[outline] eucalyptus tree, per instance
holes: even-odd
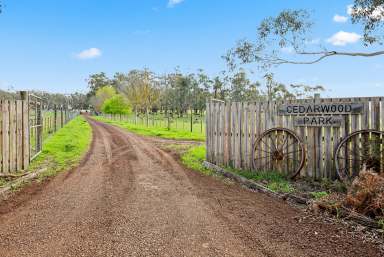
[[[98,89],[103,87],[106,86],[113,84],[111,81],[104,72],[100,72],[100,73],[91,74],[87,80],[89,91],[87,95],[89,98],[95,95]]]
[[[265,18],[259,25],[257,29],[257,37],[256,41],[244,40],[241,41],[224,56],[230,68],[233,69],[238,65],[256,63],[258,68],[264,69],[283,64],[313,64],[330,57],[341,56],[349,56],[372,57],[384,54],[384,50],[360,52],[351,52],[334,50],[320,44],[313,44],[314,40],[311,36],[311,33],[314,23],[311,18],[311,14],[306,10],[284,10],[274,17]],[[382,46],[384,40],[383,36],[384,18],[384,0],[354,0],[353,5],[349,6],[348,12],[351,16],[352,23],[357,25],[362,28],[363,35],[361,39],[366,48],[377,46]],[[288,56],[283,52],[288,49],[292,53]]]
[[[124,75],[122,74],[118,74],[118,80],[116,80],[116,75],[113,83],[119,90],[128,100],[132,107],[136,112],[141,112],[148,113],[155,104],[159,99],[160,94],[160,90],[158,85],[155,80],[155,74],[147,69],[142,70],[133,70]]]

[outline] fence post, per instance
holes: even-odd
[[[63,126],[63,121],[64,123],[63,116],[63,107],[62,104],[60,109],[61,115],[61,129]]]
[[[203,112],[201,109],[200,113],[201,115],[200,119],[201,127],[201,133],[203,133],[203,119],[204,115],[203,117]]]
[[[27,102],[28,98],[28,92],[26,91],[20,91],[20,94],[21,100],[26,100]]]
[[[193,112],[191,108],[190,112],[191,110],[190,122],[191,120],[190,128],[191,134],[193,131]]]
[[[170,130],[170,116],[168,113],[167,118],[167,129]]]
[[[57,105],[54,105],[54,130],[56,133],[57,129]]]
[[[36,129],[36,152],[40,152],[42,148],[42,128],[43,128],[41,111],[42,105],[41,101],[37,108],[36,109],[37,113],[36,114],[37,122],[40,126],[39,125]]]
[[[23,101],[22,106],[23,111],[22,112],[22,134],[23,132],[22,139],[22,166],[25,171],[28,167],[30,159],[29,154],[29,149],[30,145],[29,138],[29,101],[28,92],[26,91],[20,91],[20,96]]]

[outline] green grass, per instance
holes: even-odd
[[[177,130],[190,132],[191,123],[190,110],[188,113],[181,117],[174,115],[168,119],[167,115],[163,113],[152,114],[148,114],[148,120],[146,114],[139,114],[136,119],[134,114],[122,115],[120,118],[120,115],[109,115],[114,120],[118,120],[122,119],[132,124],[135,124],[146,127],[151,127],[168,128],[168,124],[172,130]],[[194,113],[192,121],[192,128],[193,132],[204,134],[205,132],[205,116],[201,117],[200,115],[195,115]]]
[[[263,172],[247,171],[243,170],[229,169],[233,172],[248,179],[252,180],[256,182],[261,182],[265,183],[267,188],[275,192],[289,193],[294,192],[294,188],[289,182],[284,175],[281,174],[276,172],[271,171],[267,172]]]
[[[227,168],[227,170],[251,180],[258,182],[265,182],[267,187],[268,188],[273,191],[276,192],[290,193],[294,191],[294,188],[285,177],[281,174],[274,172],[259,172],[239,170]],[[205,159],[206,149],[204,144],[199,146],[191,147],[189,150],[182,154],[181,159],[183,164],[189,168],[200,172],[207,175],[211,175],[214,173],[212,171],[204,167],[202,163]]]
[[[311,197],[317,200],[329,195],[329,193],[324,191],[319,191],[321,192],[312,192],[310,193]]]
[[[205,159],[206,150],[205,145],[202,145],[198,146],[192,147],[181,156],[182,163],[189,168],[200,172],[207,175],[212,175],[213,173],[212,171],[204,167],[202,163]]]
[[[183,140],[204,141],[205,137],[202,133],[198,132],[188,132],[190,131],[172,129],[168,130],[167,128],[161,127],[147,127],[141,124],[136,125],[126,121],[122,121],[112,120],[98,116],[99,117],[92,117],[96,120],[104,122],[113,125],[115,125],[141,135],[158,137],[170,139]]]
[[[69,123],[46,140],[43,146],[43,152],[30,164],[30,170],[37,170],[48,163],[48,169],[40,175],[40,179],[44,179],[46,177],[52,176],[62,171],[67,170],[79,163],[90,146],[92,135],[92,131],[90,126],[86,120],[81,116],[79,116],[70,121]]]

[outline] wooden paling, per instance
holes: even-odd
[[[260,158],[257,166],[263,167],[265,161],[263,149],[258,149],[256,153],[253,152],[255,140],[265,131],[272,128],[281,127],[287,128],[295,132],[304,143],[307,156],[305,165],[301,171],[300,175],[318,179],[324,178],[335,179],[337,176],[334,164],[334,153],[341,140],[353,132],[364,129],[374,129],[384,131],[384,97],[354,97],[352,98],[327,98],[245,103],[230,102],[226,103],[221,101],[212,100],[207,103],[206,131],[207,141],[207,160],[216,164],[232,166],[236,168],[247,169],[255,168],[252,164],[252,155]],[[290,104],[328,104],[330,103],[338,104],[353,103],[356,107],[363,106],[362,113],[325,113],[324,117],[342,117],[342,126],[295,126],[294,117],[304,117],[311,114],[288,115],[280,115],[279,106]],[[346,156],[360,155],[359,139],[355,139],[354,143],[346,147]],[[358,172],[359,160],[353,160],[346,164],[354,173]],[[288,161],[279,172],[285,172],[291,165]],[[294,146],[287,144],[288,150],[295,152]],[[273,140],[268,140],[266,148],[273,145]],[[381,162],[384,166],[384,153]]]

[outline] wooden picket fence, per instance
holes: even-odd
[[[28,110],[29,106],[27,100],[14,100],[12,101],[4,100],[0,101],[1,115],[0,137],[1,141],[0,147],[1,157],[1,172],[5,174],[16,171],[25,169],[28,167],[30,159],[29,146],[29,121]]]
[[[299,175],[317,179],[326,178],[335,179],[337,175],[334,163],[334,156],[336,148],[343,138],[355,131],[366,129],[374,129],[384,131],[384,97],[357,97],[353,98],[325,98],[261,102],[226,102],[215,100],[211,100],[207,103],[206,130],[207,161],[222,166],[231,166],[238,169],[253,170],[253,152],[255,140],[265,131],[272,128],[287,128],[295,132],[304,144],[306,155],[305,164]],[[341,126],[300,126],[296,119],[301,116],[309,116],[305,114],[281,114],[282,106],[299,104],[306,105],[315,103],[335,103],[339,104],[348,103],[358,104],[363,107],[361,113],[352,113],[326,114],[326,116],[334,116],[336,122],[341,122]]]

